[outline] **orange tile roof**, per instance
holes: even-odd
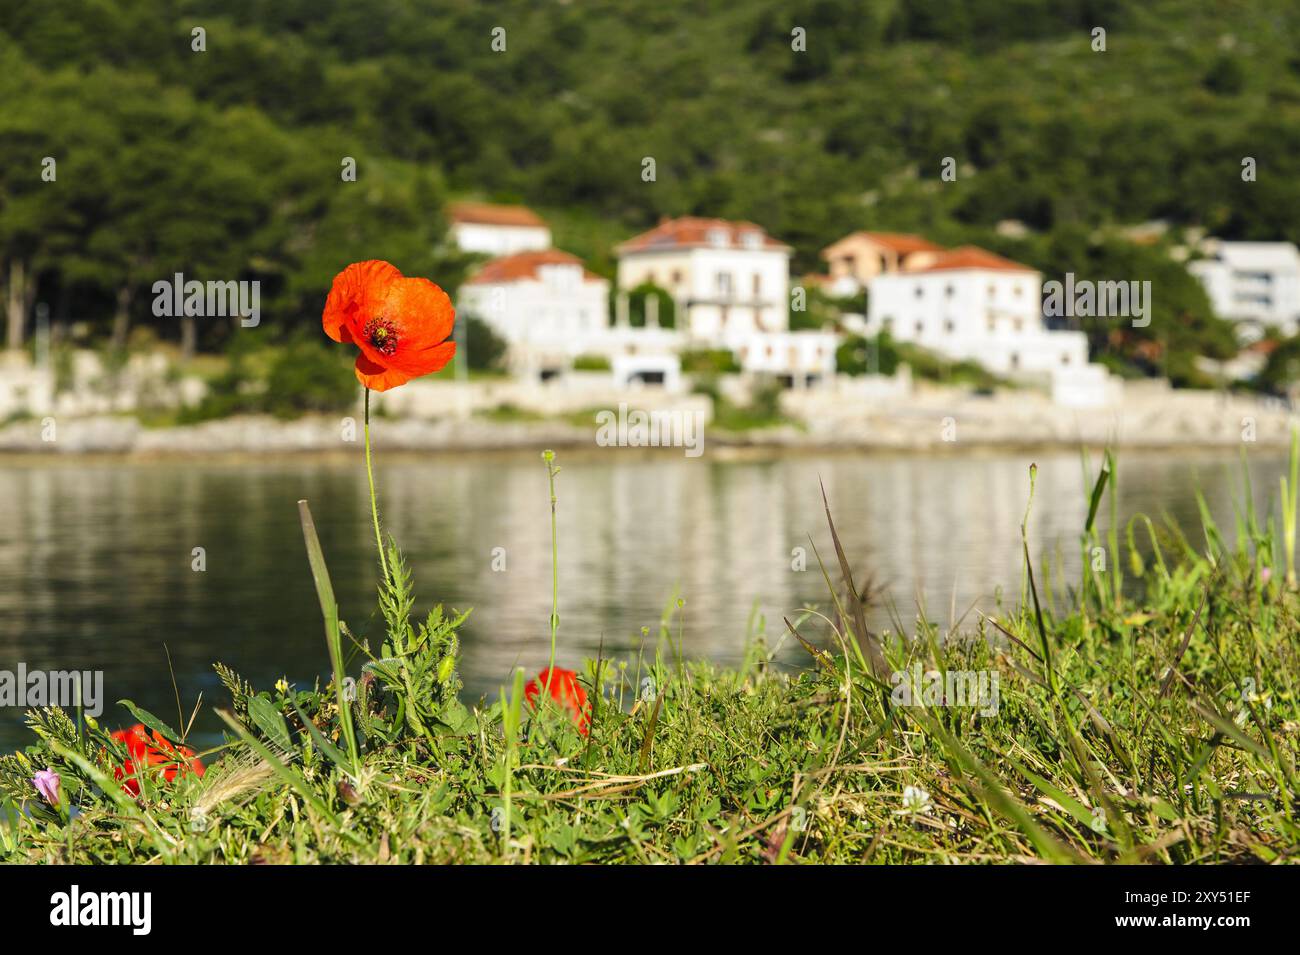
[[[863,238],[879,246],[889,249],[899,255],[906,255],[918,252],[943,252],[942,247],[918,235],[902,233],[857,231],[826,247],[822,253],[823,257],[830,250],[843,243],[856,238]]]
[[[654,228],[631,238],[616,247],[618,253],[629,253],[699,247],[714,247],[709,235],[716,230],[726,231],[728,247],[744,249],[741,239],[747,233],[755,233],[761,237],[763,250],[789,250],[788,246],[769,236],[763,228],[751,222],[698,217],[681,217],[664,220]]]
[[[538,278],[538,268],[547,265],[572,265],[582,268],[582,261],[572,254],[556,249],[522,252],[490,260],[465,281],[467,285],[486,284],[503,284]],[[583,268],[583,281],[603,281],[602,277]]]
[[[1242,349],[1244,352],[1266,356],[1270,355],[1277,349],[1281,342],[1275,339],[1263,338],[1246,346]]]
[[[449,205],[449,214],[451,222],[506,226],[545,227],[545,222],[531,210],[526,207],[518,205],[505,205],[476,202],[454,202]]]
[[[975,246],[963,246],[956,249],[941,253],[933,263],[913,271],[924,272],[962,270],[981,270],[1027,272],[1036,272],[1031,267],[1018,263]]]

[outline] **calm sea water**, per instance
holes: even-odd
[[[781,617],[827,597],[809,540],[833,562],[818,486],[823,481],[851,561],[885,585],[899,616],[910,627],[920,606],[945,626],[974,607],[992,611],[1004,588],[1014,603],[1021,565],[1019,526],[1026,505],[1030,461],[1040,465],[1030,536],[1036,553],[1061,554],[1069,580],[1078,580],[1078,535],[1087,511],[1082,462],[1074,453],[994,453],[959,456],[769,455],[738,460],[612,450],[562,456],[559,495],[560,661],[572,667],[604,643],[607,654],[634,654],[649,626],[651,651],[666,607],[683,598],[682,640],[687,653],[732,662],[741,658],[749,632],[764,625],[773,640],[782,633]],[[0,668],[102,669],[108,722],[127,720],[111,702],[128,697],[173,723],[177,718],[167,653],[187,712],[201,691],[205,706],[228,702],[210,665],[223,660],[261,688],[281,677],[306,685],[328,670],[322,627],[297,516],[296,500],[310,500],[344,618],[356,633],[378,633],[373,596],[377,576],[364,469],[358,459],[282,459],[235,463],[8,460],[0,468]],[[407,552],[422,610],[433,603],[474,610],[463,633],[463,676],[470,694],[494,693],[514,664],[540,669],[548,655],[551,565],[546,466],[532,454],[386,456],[377,473],[383,519]],[[1197,525],[1193,488],[1202,487],[1220,519],[1229,522],[1242,477],[1237,453],[1126,453],[1120,462],[1121,514],[1166,512],[1191,529]],[[1255,451],[1250,462],[1257,500],[1273,507],[1284,457]],[[0,749],[24,742],[20,710],[0,708]],[[192,570],[195,547],[205,548],[206,571]],[[801,652],[786,646],[783,658],[799,665]],[[889,612],[880,608],[873,624],[889,627]],[[207,714],[198,725],[210,733],[219,725]]]

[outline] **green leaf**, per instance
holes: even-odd
[[[128,710],[138,722],[153,730],[157,731],[170,741],[179,742],[182,738],[165,723],[148,711],[136,706],[132,700],[123,699],[116,702]]]
[[[351,763],[347,756],[324,736],[296,703],[292,705],[305,726],[318,749],[341,770],[350,775],[353,771]]]
[[[453,735],[465,735],[473,732],[477,726],[477,722],[473,714],[457,699],[453,698],[442,710],[439,716],[439,720],[449,731]]]
[[[249,698],[248,703],[249,717],[259,730],[282,750],[289,750],[292,744],[289,729],[279,710],[265,697],[260,695]]]

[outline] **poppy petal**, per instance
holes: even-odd
[[[385,312],[395,320],[402,345],[417,350],[443,342],[453,333],[455,310],[447,294],[436,284],[424,278],[407,278],[390,286],[384,304]]]
[[[386,297],[391,285],[403,278],[400,271],[390,263],[380,260],[368,260],[350,265],[335,276],[323,312],[322,321],[324,330],[329,337],[338,342],[350,342],[359,337],[357,323],[379,307]]]
[[[355,369],[356,375],[361,384],[370,390],[382,392],[403,384],[410,380],[412,376],[396,369],[382,365],[370,359],[364,352],[356,358]]]
[[[382,302],[367,304],[370,311],[356,317],[354,342],[372,364],[405,372],[407,380],[440,370],[450,359],[452,353],[432,351],[449,337],[454,326],[455,312],[449,298],[441,288],[426,279],[404,278],[387,286]],[[363,330],[371,319],[379,319],[395,334],[395,346],[382,352]]]

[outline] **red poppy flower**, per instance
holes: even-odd
[[[524,689],[525,698],[535,709],[537,697],[541,694],[549,679],[551,698],[564,710],[577,725],[579,732],[587,736],[591,709],[585,691],[578,681],[575,671],[558,668],[541,670],[535,679],[529,681]]]
[[[201,778],[206,770],[190,748],[173,744],[155,730],[150,735],[142,724],[137,724],[128,730],[114,731],[111,735],[114,740],[122,743],[126,746],[129,756],[120,767],[115,768],[114,775],[117,780],[124,781],[123,788],[134,796],[139,796],[140,788],[137,776],[140,771],[155,767],[162,767],[161,775],[168,782],[172,782],[180,771],[191,771]]]
[[[403,276],[397,268],[385,261],[372,260],[351,264],[335,277],[323,311],[323,329],[334,341],[356,344],[360,350],[354,370],[364,387],[382,392],[443,368],[454,356],[456,343],[447,341],[453,330],[455,312],[450,300],[441,288],[427,279]]]

